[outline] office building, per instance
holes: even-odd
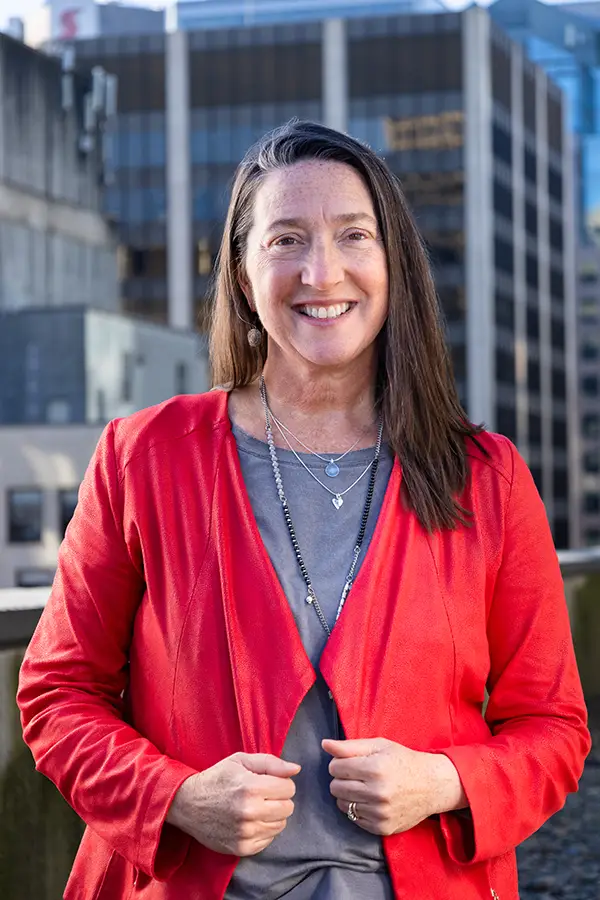
[[[357,18],[414,13],[438,13],[446,11],[442,0],[179,0],[175,7],[177,28],[187,30],[226,28],[317,21],[334,17]]]
[[[600,267],[600,3],[570,3],[551,6],[532,0],[498,0],[490,9],[491,16],[515,40],[522,44],[528,57],[544,68],[564,92],[569,127],[574,137],[577,218],[576,289],[579,324],[578,350],[579,362],[579,397],[581,441],[581,454],[578,464],[583,484],[582,503],[583,543],[600,544],[600,278],[598,274]]]
[[[267,27],[185,32],[115,42],[85,40],[76,46],[80,66],[102,65],[119,79],[119,113],[115,120],[110,161],[114,179],[106,198],[118,230],[128,268],[124,291],[128,309],[186,328],[203,315],[208,279],[221,234],[231,178],[237,162],[254,139],[293,116],[321,121],[357,136],[382,153],[401,180],[431,251],[461,394],[472,418],[513,437],[528,459],[545,501],[559,547],[577,541],[579,525],[573,502],[579,486],[569,471],[578,454],[574,415],[575,376],[574,240],[572,152],[564,122],[561,91],[490,20],[487,11],[474,7],[463,13],[339,19]]]
[[[106,117],[100,106],[92,111],[93,78],[65,71],[59,59],[52,58],[0,33],[0,310],[18,309],[33,305],[42,307],[84,302],[103,309],[118,309],[119,301],[115,237],[102,213],[102,130]]]
[[[119,2],[98,3],[93,0],[49,0],[45,4],[25,17],[22,23],[25,42],[31,46],[51,50],[59,50],[62,42],[95,37],[115,37],[140,34],[161,33],[165,30],[165,11]]]

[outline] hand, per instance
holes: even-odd
[[[205,846],[217,852],[239,856],[251,856],[266,848],[285,827],[294,809],[292,799],[296,788],[290,777],[299,773],[301,767],[268,754],[249,754],[238,752],[202,772],[187,779],[176,794],[167,816],[167,820]]]
[[[444,755],[415,751],[387,739],[371,739],[338,741],[326,739],[322,743],[323,749],[334,757],[329,766],[329,771],[333,778],[330,788],[340,810],[347,814],[350,801],[356,802],[357,824],[368,832],[379,835],[388,835],[409,830],[433,814],[466,806],[467,802],[457,771],[452,762]]]

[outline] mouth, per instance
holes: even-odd
[[[323,305],[311,304],[295,306],[294,311],[306,317],[321,320],[333,320],[338,319],[348,314],[354,307],[357,303],[349,302],[338,303],[338,304]]]

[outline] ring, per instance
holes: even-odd
[[[351,801],[348,806],[347,817],[351,822],[356,822],[358,818],[356,810],[357,805],[355,801]]]

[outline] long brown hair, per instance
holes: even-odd
[[[256,193],[268,173],[307,159],[326,160],[348,164],[360,174],[370,192],[386,252],[389,272],[389,315],[379,337],[378,369],[376,398],[384,420],[384,430],[391,448],[402,462],[404,498],[427,531],[467,524],[471,514],[457,500],[465,487],[469,473],[466,440],[474,437],[483,429],[470,423],[460,404],[445,339],[438,300],[425,245],[417,229],[398,180],[372,150],[355,139],[319,124],[294,120],[267,134],[247,152],[236,172],[215,274],[210,350],[213,383],[235,388],[247,385],[259,377],[266,359],[268,336],[264,333],[259,347],[249,347],[247,336],[250,327],[259,324],[256,314],[252,312],[240,284],[248,234],[251,227]]]

